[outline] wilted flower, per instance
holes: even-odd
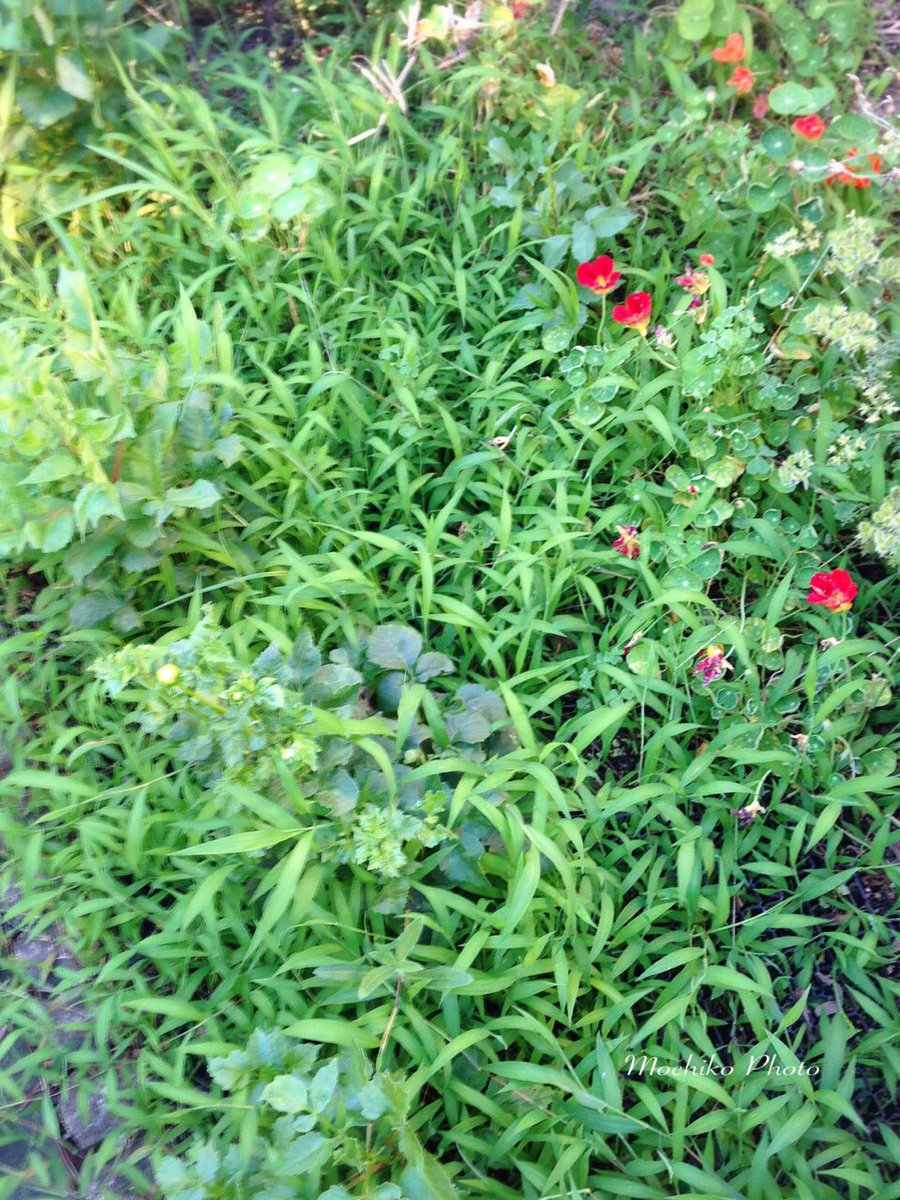
[[[639,291],[627,296],[623,304],[614,307],[612,313],[613,322],[637,329],[641,334],[645,335],[649,324],[652,308],[652,298],[647,292]]]
[[[599,295],[605,295],[614,289],[622,278],[621,272],[614,270],[614,259],[608,255],[601,255],[592,261],[581,263],[576,269],[576,279],[579,284]]]
[[[832,571],[814,574],[810,581],[810,590],[807,600],[811,605],[822,606],[836,613],[849,611],[858,592],[858,586],[846,570],[838,568]]]
[[[817,115],[811,115],[811,116],[799,117],[792,122],[792,129],[800,136],[808,140],[814,141],[819,139],[823,134],[826,127],[822,118]]]
[[[631,525],[616,526],[619,537],[613,541],[612,546],[619,553],[631,559],[638,559],[640,552],[638,537],[639,530],[637,526]]]
[[[739,826],[746,827],[753,823],[756,817],[765,813],[766,809],[755,798],[749,805],[739,808],[730,810],[731,814],[737,818]]]
[[[704,271],[692,271],[676,278],[675,282],[696,296],[702,296],[709,290],[710,284],[709,276]]]
[[[654,328],[653,335],[655,343],[662,348],[671,349],[674,345],[675,340],[673,334],[662,325],[658,325]]]
[[[701,656],[693,667],[693,673],[699,677],[703,685],[707,686],[723,677],[727,671],[732,670],[732,665],[726,657],[723,646],[714,644],[702,651]]]
[[[723,63],[737,63],[743,60],[745,52],[743,36],[739,31],[727,36],[724,46],[715,48],[712,52],[711,56],[713,60]]]
[[[708,304],[696,295],[691,301],[688,307],[688,311],[695,322],[698,326],[702,326],[708,318],[709,312]]]
[[[516,431],[514,428],[509,435],[498,436],[488,440],[486,444],[501,451],[505,451],[508,447]]]
[[[739,95],[748,94],[752,91],[755,80],[751,71],[747,68],[743,66],[738,66],[727,81],[727,85],[734,88]]]
[[[556,78],[554,69],[549,64],[543,63],[536,63],[535,68],[540,81],[543,86],[548,88],[556,86]]]
[[[765,117],[768,111],[769,104],[768,99],[768,93],[762,92],[755,97],[752,109],[752,116],[757,119],[761,119]]]

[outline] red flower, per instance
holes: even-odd
[[[855,174],[856,168],[846,163],[841,164],[845,169],[837,174],[828,177],[823,181],[827,186],[836,180],[842,183],[851,185],[857,188],[868,188],[872,182],[868,177]],[[881,170],[881,155],[869,153],[867,156],[872,172],[877,175]],[[857,153],[857,147],[851,147],[847,158],[853,158]]]
[[[621,272],[614,270],[614,259],[608,255],[601,255],[591,262],[580,263],[576,271],[576,279],[579,284],[599,295],[605,295],[614,289],[618,284],[621,278]]]
[[[734,88],[739,95],[751,93],[755,80],[751,71],[747,68],[743,66],[737,66],[726,84]]]
[[[768,111],[769,104],[768,99],[768,93],[762,92],[755,97],[752,109],[752,117],[759,119],[765,117]]]
[[[842,569],[836,569],[830,572],[814,574],[810,581],[810,591],[806,601],[812,605],[818,605],[837,613],[849,611],[858,592],[858,586],[847,571]]]
[[[800,136],[808,140],[814,141],[820,139],[826,128],[824,121],[817,115],[810,115],[812,116],[798,117],[792,124],[792,129]]]
[[[637,559],[641,553],[637,536],[639,531],[638,527],[631,525],[626,526],[615,526],[620,536],[612,543],[612,548],[616,550],[621,554],[631,559]]]
[[[724,45],[711,51],[713,60],[723,63],[737,63],[743,60],[745,52],[743,37],[740,32],[729,34]]]
[[[650,321],[652,305],[652,298],[647,292],[639,291],[627,296],[623,304],[614,306],[612,313],[613,322],[637,329],[641,334],[645,334]]]
[[[714,265],[715,261],[715,257],[711,254],[701,254],[699,257],[699,263],[701,266],[710,267]]]

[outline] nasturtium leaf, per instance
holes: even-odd
[[[678,34],[688,42],[698,42],[705,38],[710,32],[712,15],[715,7],[714,0],[684,0],[675,13],[675,21]]]
[[[778,307],[791,295],[791,288],[783,280],[776,278],[767,281],[760,289],[760,301],[768,307]]]
[[[552,325],[545,329],[542,335],[542,345],[544,350],[550,353],[559,353],[569,345],[575,332],[570,325],[561,322]]]
[[[866,118],[858,114],[845,114],[835,119],[830,125],[828,131],[830,135],[838,138],[849,146],[856,146],[858,150],[867,150],[878,144],[878,131],[876,126]]]
[[[777,127],[772,127],[764,132],[760,140],[760,144],[768,156],[780,162],[786,161],[793,151],[793,142],[790,134],[784,129]]]
[[[803,112],[810,102],[808,89],[804,85],[793,82],[787,82],[775,86],[769,91],[768,96],[769,106],[774,113],[781,115],[789,115]]]

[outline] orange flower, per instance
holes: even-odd
[[[752,91],[755,80],[751,71],[747,68],[743,66],[737,66],[728,81],[727,85],[735,88],[737,95],[748,94]]]
[[[846,163],[841,164],[844,169],[837,174],[828,177],[823,181],[827,185],[836,181],[859,188],[868,188],[872,182],[870,178],[856,174],[856,168]],[[869,153],[867,157],[873,174],[880,174],[881,168],[881,155]],[[857,148],[852,146],[847,158],[853,158],[857,153]]]
[[[737,63],[743,60],[745,52],[743,36],[740,32],[729,34],[724,45],[711,51],[713,60],[723,63]]]
[[[822,118],[817,115],[810,115],[812,116],[798,117],[792,124],[792,129],[800,136],[808,140],[814,141],[819,139],[823,134],[826,127]]]

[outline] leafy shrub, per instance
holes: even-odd
[[[159,563],[178,542],[178,519],[190,510],[209,511],[222,497],[216,478],[241,455],[242,442],[232,431],[232,407],[205,385],[215,360],[230,356],[228,337],[215,337],[210,326],[198,320],[187,299],[182,301],[170,350],[155,357],[109,340],[95,314],[85,276],[60,269],[59,294],[68,316],[56,348],[34,340],[26,349],[24,335],[13,321],[6,326],[0,370],[0,555],[19,561],[28,554],[45,566],[55,561],[80,585],[137,574]],[[113,598],[106,607],[106,614],[121,607]]]
[[[413,629],[381,625],[360,639],[357,648],[335,650],[326,664],[304,630],[287,656],[273,643],[251,663],[241,663],[208,612],[187,639],[167,645],[128,646],[93,667],[113,696],[126,689],[138,704],[140,727],[178,746],[178,755],[202,781],[212,786],[233,784],[284,796],[289,781],[294,812],[313,821],[302,834],[320,859],[360,865],[381,881],[392,881],[381,902],[394,910],[403,901],[421,852],[442,846],[445,870],[477,876],[477,831],[463,824],[461,840],[446,826],[451,790],[432,770],[445,757],[451,780],[463,765],[515,747],[503,701],[492,692],[472,684],[459,688],[449,705],[424,685],[454,668],[445,654],[421,653],[422,639]],[[394,718],[376,717],[375,703]]]
[[[49,130],[70,134],[83,124],[104,126],[122,111],[123,95],[118,76],[120,66],[146,65],[156,60],[170,38],[170,26],[162,22],[144,23],[145,12],[132,0],[0,0],[0,50],[7,72],[7,100],[17,108],[20,120],[9,148],[26,149],[30,138]]]
[[[374,1070],[362,1050],[352,1049],[325,1058],[316,1047],[273,1031],[255,1030],[245,1048],[208,1061],[210,1076],[233,1100],[224,1110],[217,1139],[192,1147],[186,1158],[166,1158],[156,1174],[165,1200],[226,1200],[245,1195],[290,1195],[302,1200],[344,1200],[361,1195],[373,1200],[452,1200],[457,1194],[441,1165],[423,1149],[409,1119],[410,1098],[400,1077]],[[254,1113],[249,1132],[243,1114],[249,1109]]]

